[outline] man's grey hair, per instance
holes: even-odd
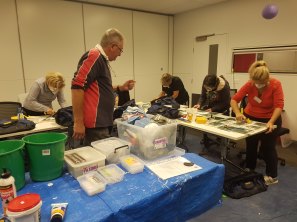
[[[106,30],[103,36],[102,35],[101,43],[100,43],[102,47],[106,47],[111,44],[118,44],[124,40],[124,38],[121,32],[118,30],[114,28],[112,28],[107,30]]]

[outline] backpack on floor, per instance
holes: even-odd
[[[244,197],[248,197],[258,193],[266,191],[268,187],[265,183],[263,175],[259,173],[255,172],[244,172],[241,174],[230,178],[225,180],[224,185],[223,193],[231,198],[235,199],[239,199]]]

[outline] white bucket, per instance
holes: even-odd
[[[7,211],[7,215],[11,222],[40,222],[40,211],[42,203],[42,202],[39,195],[37,194],[26,194],[18,196],[14,199],[8,204]]]

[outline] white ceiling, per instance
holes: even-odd
[[[121,8],[137,10],[141,11],[172,15],[192,10],[209,5],[218,3],[223,2],[229,0],[73,0],[71,1],[86,2],[107,6],[117,7]]]

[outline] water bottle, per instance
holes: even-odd
[[[6,214],[8,203],[16,197],[17,195],[16,193],[15,180],[13,176],[11,176],[11,174],[7,169],[3,168],[3,173],[1,174],[0,181],[0,195],[2,203],[3,211],[4,215],[7,216]]]
[[[18,108],[18,113],[17,114],[18,120],[20,120],[24,119],[24,115],[22,111],[22,108]]]

